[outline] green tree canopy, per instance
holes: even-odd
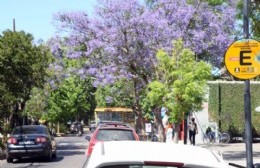
[[[43,87],[45,80],[46,73],[46,69],[49,65],[52,60],[52,57],[50,53],[48,48],[42,45],[38,45],[33,44],[33,36],[22,31],[18,32],[14,32],[9,30],[5,30],[0,37],[0,82],[1,86],[0,88],[1,92],[0,101],[0,112],[5,113],[7,117],[13,111],[13,107],[19,102],[21,106],[22,110],[26,101],[29,99],[30,94],[33,87]]]
[[[180,123],[184,119],[184,115],[192,111],[196,111],[200,109],[204,99],[206,90],[206,82],[211,76],[211,66],[203,61],[197,62],[195,59],[195,54],[189,48],[184,48],[181,40],[178,40],[173,43],[174,47],[171,57],[165,52],[161,50],[157,53],[157,57],[158,63],[156,71],[157,75],[157,79],[152,82],[148,85],[148,92],[147,96],[152,106],[162,106],[166,107],[169,111],[172,122],[176,123]]]
[[[90,94],[93,92],[92,87],[88,87],[86,86],[91,86],[91,84],[89,80],[82,80],[78,77],[76,76],[72,77],[66,78],[59,86],[59,87],[54,90],[50,93],[50,97],[48,99],[47,112],[43,117],[43,119],[45,119],[49,121],[54,123],[59,122],[65,123],[70,120],[78,119],[82,117],[82,115],[87,115],[87,112],[93,111],[93,108],[95,108],[95,102],[94,95]]]
[[[124,79],[120,79],[122,80],[119,80],[113,84],[104,86],[105,87],[99,86],[95,94],[95,97],[97,104],[98,107],[128,107],[132,108],[133,106],[134,99],[133,90],[133,84],[129,81]]]

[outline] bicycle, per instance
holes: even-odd
[[[215,142],[222,143],[229,143],[231,139],[230,135],[228,134],[230,133],[222,132],[224,133],[218,132],[218,136],[216,136],[216,132],[212,131],[207,134],[204,133],[203,136],[203,143],[217,143]]]

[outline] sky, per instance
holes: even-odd
[[[0,35],[3,31],[8,29],[13,30],[13,20],[15,20],[15,30],[20,31],[22,30],[33,35],[35,40],[41,40],[47,41],[50,37],[54,36],[56,30],[53,24],[53,14],[60,12],[79,11],[83,11],[91,15],[93,12],[94,5],[96,5],[96,0],[2,0],[0,3]]]

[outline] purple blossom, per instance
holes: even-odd
[[[172,51],[172,41],[181,38],[184,40],[185,46],[191,49],[197,54],[209,53],[210,57],[211,63],[217,65],[222,59],[223,55],[231,40],[230,35],[234,29],[235,21],[235,8],[234,4],[225,4],[213,7],[203,2],[196,4],[187,3],[187,0],[157,0],[152,8],[146,6],[138,0],[99,0],[99,4],[96,8],[94,17],[89,18],[87,14],[83,12],[77,12],[59,13],[54,17],[58,23],[59,31],[67,35],[66,39],[62,41],[61,40],[53,41],[52,45],[54,53],[61,44],[66,46],[66,53],[69,58],[73,58],[88,57],[88,62],[86,65],[86,71],[81,70],[79,74],[85,73],[95,78],[94,85],[104,85],[115,81],[120,78],[135,79],[140,79],[140,88],[146,84],[145,77],[152,79],[154,75],[154,66],[156,63],[156,54],[157,50],[162,48],[169,52]]]

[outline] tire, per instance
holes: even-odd
[[[46,161],[49,162],[52,160],[52,155],[53,157],[52,153],[52,149],[50,148],[48,152],[48,154],[45,158]]]
[[[220,139],[222,143],[229,143],[230,141],[230,135],[227,133],[222,133],[221,135],[221,139]]]
[[[8,156],[6,160],[7,160],[7,163],[13,163],[13,158],[12,158]]]
[[[57,151],[56,151],[52,154],[52,158],[55,159],[57,158]]]

